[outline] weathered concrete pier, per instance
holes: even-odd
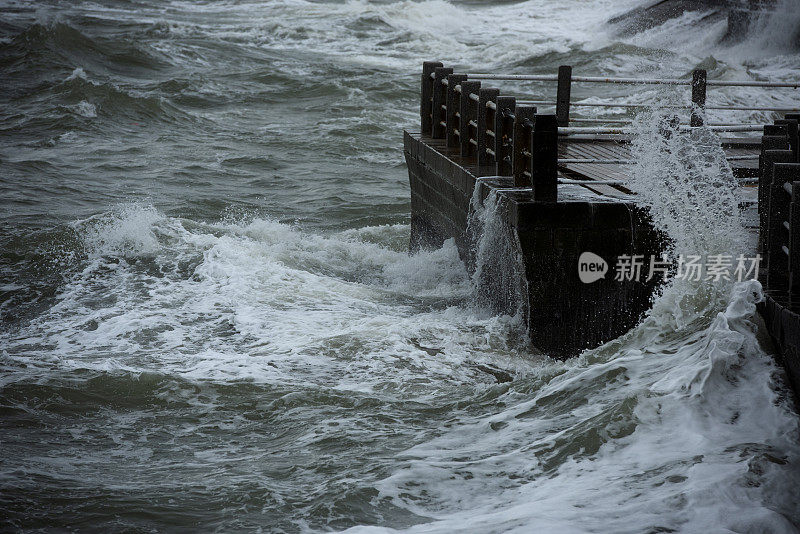
[[[633,327],[650,307],[652,294],[660,282],[659,276],[645,280],[607,275],[591,283],[581,282],[579,260],[585,251],[600,257],[609,270],[630,257],[658,257],[668,244],[665,236],[654,227],[625,184],[631,159],[629,121],[571,117],[571,110],[589,107],[641,108],[645,105],[572,101],[572,83],[687,86],[691,94],[691,104],[685,106],[688,122],[679,128],[703,127],[728,133],[761,131],[761,124],[704,123],[706,109],[790,111],[767,108],[710,106],[706,104],[706,88],[716,85],[782,87],[796,87],[792,84],[748,81],[736,82],[708,80],[705,71],[695,70],[691,79],[658,80],[573,76],[571,66],[561,67],[555,75],[459,74],[437,62],[425,62],[422,73],[420,131],[405,133],[404,143],[411,188],[411,248],[436,247],[453,237],[464,261],[471,269],[476,263],[474,236],[467,231],[473,200],[496,196],[497,214],[521,260],[523,295],[528,331],[534,345],[551,356],[568,357],[617,337]],[[761,138],[724,138],[721,142],[735,175],[745,183],[760,176]],[[555,99],[525,99],[502,95],[498,89],[480,86],[483,81],[552,82],[557,85]],[[480,280],[497,311],[512,312],[515,305],[506,276],[485,276]],[[756,207],[756,189],[751,187],[745,204]],[[538,106],[554,108],[552,113],[537,113]],[[511,266],[497,266],[495,270],[509,270]]]

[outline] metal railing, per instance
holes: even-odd
[[[706,104],[707,87],[751,87],[774,88],[800,88],[800,82],[782,82],[747,80],[707,80],[707,71],[700,69],[693,71],[691,80],[685,79],[669,79],[581,76],[573,76],[571,66],[561,66],[557,75],[490,74],[486,73],[469,73],[464,75],[468,79],[474,81],[488,80],[558,82],[556,101],[536,100],[520,100],[520,105],[555,106],[560,127],[569,126],[570,107],[595,107],[637,109],[649,107],[641,104],[570,102],[571,86],[573,82],[642,85],[690,86],[692,91],[692,106],[667,106],[674,109],[684,109],[691,110],[690,126],[698,126],[704,123],[703,110],[712,110],[782,112],[794,112],[800,109],[786,108],[770,106],[724,106],[720,105],[710,106]],[[435,80],[437,73],[429,71],[428,76]],[[446,79],[440,79],[443,86],[448,83]]]
[[[612,77],[571,76],[571,81],[577,82],[623,84],[638,85],[680,85],[689,86],[693,84],[692,80]],[[474,80],[524,81],[559,81],[558,75],[528,75],[502,74],[468,73],[468,78]],[[738,86],[784,88],[800,88],[800,82],[777,82],[742,80],[707,80],[706,84],[714,86]]]
[[[426,62],[423,66],[421,97],[421,128],[435,139],[444,139],[447,147],[458,148],[461,155],[475,158],[479,166],[494,165],[494,175],[513,176],[516,188],[534,184],[535,199],[556,200],[557,166],[569,164],[603,164],[628,165],[630,160],[557,158],[557,136],[592,135],[631,135],[630,121],[617,121],[620,127],[569,126],[569,106],[574,105],[617,107],[636,109],[647,107],[639,104],[595,103],[570,103],[571,81],[584,81],[608,83],[634,83],[632,78],[573,77],[569,66],[560,67],[558,76],[531,76],[530,79],[553,80],[559,82],[557,100],[518,100],[512,96],[501,96],[499,89],[482,87],[475,75],[459,74],[437,62]],[[676,124],[680,130],[687,131],[703,125],[702,109],[705,105],[705,71],[695,71],[692,80],[645,80],[646,83],[659,83],[691,86],[694,106],[671,106],[677,109],[693,109],[689,123]],[[752,132],[762,130],[762,125],[734,123],[707,123],[704,128],[721,132]],[[766,87],[798,87],[800,82],[721,82],[717,85],[758,85]],[[538,114],[536,105],[556,105],[556,114]],[[754,159],[758,156],[730,156],[729,161]],[[608,185],[623,186],[623,180],[607,180]],[[800,114],[786,116],[789,122],[800,120]],[[571,121],[585,124],[596,119],[574,119]]]

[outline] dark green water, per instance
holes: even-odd
[[[672,288],[657,304],[651,318],[628,336],[566,363],[551,360],[528,345],[520,317],[498,317],[481,308],[454,246],[408,256],[409,189],[401,148],[403,128],[416,129],[420,62],[435,58],[470,70],[544,73],[568,63],[583,74],[682,76],[701,65],[714,77],[796,79],[800,71],[799,51],[772,31],[735,45],[717,45],[724,28],[692,14],[642,35],[620,38],[603,21],[636,2],[505,2],[383,1],[160,2],[144,1],[1,3],[0,28],[0,529],[14,531],[165,532],[383,532],[388,529],[434,532],[797,532],[800,517],[798,423],[775,365],[757,341],[756,282],[721,288]],[[794,104],[791,93],[723,90],[714,94],[720,103]],[[615,88],[612,93],[634,103],[651,102],[653,92]],[[514,378],[502,384],[480,368],[500,367]],[[689,224],[684,240],[713,247]],[[515,87],[531,96],[541,95],[541,87]],[[738,120],[771,120],[758,112]],[[787,20],[769,20],[766,28],[780,28]],[[578,98],[590,97],[589,88],[575,88]]]

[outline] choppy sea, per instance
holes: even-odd
[[[551,73],[562,63],[585,75],[684,77],[695,68],[707,68],[710,78],[796,80],[800,75],[799,8],[790,0],[741,41],[723,41],[726,25],[700,9],[646,31],[621,35],[606,20],[635,6],[639,0],[417,1],[204,0],[1,1],[0,16],[0,531],[152,532],[347,532],[602,533],[710,532],[788,533],[800,530],[800,420],[754,309],[763,292],[758,283],[674,283],[664,288],[647,319],[627,335],[563,362],[534,350],[520,314],[499,317],[483,307],[453,244],[409,256],[410,189],[402,152],[402,129],[417,129],[419,72],[423,60],[439,60],[470,72]],[[633,185],[681,252],[706,253],[740,250],[745,235],[726,165],[684,168],[647,135],[650,120],[639,118],[640,137]],[[797,92],[715,87],[708,102],[727,104],[797,105]],[[607,94],[627,103],[650,103],[670,97],[620,86]],[[716,112],[714,119],[771,122],[771,112]],[[684,199],[663,180],[664,171],[694,191]],[[515,90],[539,97],[553,88],[516,85]],[[631,118],[627,109],[584,111]],[[575,88],[576,99],[599,98],[588,88]],[[500,381],[485,368],[502,369],[512,380]]]

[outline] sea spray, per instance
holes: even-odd
[[[800,493],[792,483],[800,471],[797,419],[780,384],[776,365],[758,344],[756,306],[763,296],[757,280],[738,283],[703,281],[670,284],[656,301],[649,318],[627,335],[557,366],[541,366],[523,381],[525,395],[511,396],[494,413],[462,418],[459,425],[405,451],[406,465],[378,485],[381,497],[430,521],[407,532],[445,533],[462,530],[496,532],[583,532],[714,531],[796,533],[795,515],[800,506]],[[671,254],[733,254],[749,251],[735,192],[737,185],[715,135],[706,129],[683,132],[668,113],[656,110],[637,119],[631,187],[649,209],[654,222],[673,239]],[[487,214],[497,210],[497,198],[490,195],[476,209],[476,220],[488,224]],[[352,532],[375,532],[367,527]]]
[[[779,372],[769,357],[753,348],[757,283],[744,284],[717,303],[686,307],[681,288],[671,289],[645,324],[615,342],[565,362],[532,356],[524,344],[510,344],[510,318],[476,309],[471,284],[451,240],[440,250],[408,256],[408,181],[397,133],[418,121],[416,73],[423,58],[494,72],[554,72],[562,62],[588,75],[682,77],[695,66],[708,66],[710,78],[794,80],[800,67],[797,50],[743,44],[734,51],[721,50],[706,26],[685,19],[656,30],[655,46],[609,36],[603,23],[612,12],[642,0],[476,1],[208,2],[72,2],[4,2],[2,76],[10,99],[3,111],[3,182],[6,187],[0,265],[8,281],[56,295],[23,308],[5,299],[5,316],[27,318],[0,328],[2,430],[0,530],[79,528],[140,531],[177,530],[324,532],[349,528],[458,532],[795,532],[784,523],[799,516],[796,420],[772,377]],[[796,107],[796,91],[714,87],[714,105]],[[43,285],[36,266],[62,240],[79,265]],[[606,86],[589,101],[648,104],[656,87]],[[721,112],[711,120],[762,123],[775,118],[767,113]],[[500,383],[474,365],[493,363],[512,372],[512,382]],[[158,214],[122,211],[111,206],[132,201],[155,202]],[[83,119],[66,108],[84,100],[97,106],[97,119]],[[220,211],[239,205],[252,214],[247,220],[223,221]],[[580,108],[605,118],[624,119],[626,108]],[[47,13],[80,32],[70,35],[41,19]],[[528,94],[534,85],[506,83],[503,93]],[[89,81],[62,82],[79,66]],[[76,233],[61,226],[80,218]]]
[[[637,194],[637,204],[647,207],[655,225],[666,232],[674,245],[673,253],[688,254],[744,253],[745,232],[736,191],[738,184],[728,163],[719,138],[713,131],[702,127],[684,130],[666,105],[640,113],[633,122],[634,137],[631,143],[633,163],[626,186]]]
[[[471,200],[466,232],[470,248],[468,263],[470,267],[472,284],[477,304],[501,313],[523,318],[527,308],[527,293],[525,272],[517,235],[503,215],[503,203],[496,188],[490,188],[487,196],[482,199],[483,182],[494,177],[484,177],[476,180]]]
[[[705,270],[698,279],[674,278],[670,283],[673,288],[666,292],[661,302],[656,301],[653,314],[663,309],[665,302],[671,301],[668,314],[681,324],[693,320],[699,310],[723,307],[728,300],[734,278],[733,273],[739,258],[755,257],[754,241],[745,228],[736,179],[727,161],[718,136],[706,127],[685,128],[672,111],[680,100],[677,94],[666,92],[648,109],[638,114],[632,127],[635,134],[631,144],[632,160],[627,185],[637,196],[637,203],[647,208],[654,225],[665,233],[670,241],[665,257],[676,267],[691,256],[700,257],[700,262],[706,262],[710,256],[721,256],[731,263],[731,276],[709,281]]]

